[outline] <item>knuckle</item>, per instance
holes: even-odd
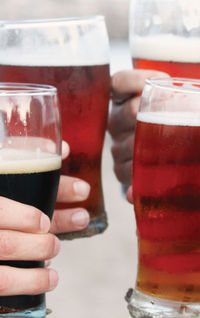
[[[38,209],[34,207],[30,207],[30,211],[29,209],[28,214],[26,220],[27,224],[29,227],[33,227],[33,224],[34,226],[35,224],[34,228],[35,227],[39,227],[40,225],[40,220],[42,213],[42,212],[38,210]]]
[[[14,254],[16,248],[16,244],[15,241],[7,231],[0,231],[0,258],[2,259],[6,256],[8,256]]]
[[[121,74],[122,73],[118,72],[114,74],[111,79],[111,86],[113,90],[117,90],[120,85],[121,79]]]
[[[117,164],[115,164],[114,167],[114,171],[118,180],[122,182],[123,177],[121,180],[122,175],[123,176],[121,172],[121,165]]]
[[[127,148],[132,155],[133,152],[134,138],[133,134],[132,136],[131,134],[127,139]]]
[[[56,213],[55,211],[52,222],[52,226],[51,230],[55,233],[59,233],[62,232],[63,226],[63,222],[61,222],[61,220],[60,213]]]
[[[33,280],[31,288],[31,294],[35,295],[46,292],[49,288],[49,279],[48,270],[46,269],[39,269],[35,270],[34,280]]]
[[[131,98],[130,105],[130,114],[129,114],[133,119],[133,121],[136,120],[137,113],[139,108],[140,100],[140,99],[133,98],[132,100]]]
[[[9,275],[6,272],[6,267],[2,267],[0,273],[0,295],[5,295],[7,290],[9,289],[10,283]]]
[[[115,118],[113,114],[114,113],[112,113],[109,118],[108,121],[108,130],[111,136],[114,136],[115,134]]]
[[[54,253],[55,240],[55,236],[54,235],[49,233],[50,234],[44,235],[43,239],[43,243],[41,245],[41,251],[40,256],[41,260],[44,260],[52,257]]]
[[[115,158],[117,154],[118,146],[117,148],[116,143],[112,145],[111,150],[112,155],[114,159],[115,159]],[[116,157],[116,159],[117,159],[117,158]]]

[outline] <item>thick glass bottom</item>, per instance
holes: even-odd
[[[44,305],[40,305],[40,306],[30,309],[23,311],[14,312],[4,313],[0,313],[0,317],[5,318],[45,318],[46,316],[46,306]]]
[[[78,238],[90,237],[95,235],[100,234],[104,232],[108,225],[106,212],[103,212],[99,217],[91,219],[91,220],[87,228],[81,231],[78,231],[66,233],[57,234],[58,238],[62,240],[70,240]]]
[[[167,317],[176,318],[195,318],[200,317],[200,303],[196,303],[180,302],[163,299],[150,296],[142,293],[137,290],[130,289],[126,295],[126,299],[128,303],[128,309],[132,317],[137,318],[163,318]]]

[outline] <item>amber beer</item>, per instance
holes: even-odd
[[[35,157],[35,152],[32,151],[8,149],[0,149],[0,155],[1,159],[0,166],[0,192],[2,196],[33,206],[41,210],[51,218],[52,216],[56,200],[60,171],[61,161],[60,156],[41,152],[38,158]],[[0,296],[0,314],[30,310],[35,307],[44,306],[45,294],[41,294],[39,295],[27,295],[5,296]],[[33,268],[44,267],[44,263],[36,261],[0,261],[0,265],[12,266],[22,268]]]
[[[137,289],[145,294],[158,297],[184,302],[200,302],[200,296],[200,146],[200,120],[197,113],[141,112],[138,115],[134,153],[133,170],[134,209],[136,214],[139,254],[139,259],[137,281]]]
[[[70,156],[62,163],[62,174],[70,175],[87,181],[91,186],[91,193],[87,201],[78,204],[86,208],[90,212],[91,218],[99,216],[104,210],[104,204],[101,181],[101,156],[107,120],[110,84],[109,67],[108,63],[103,61],[93,65],[48,65],[23,65],[24,61],[18,62],[8,65],[0,65],[0,80],[16,82],[37,83],[50,84],[57,87],[58,91],[58,95],[61,107],[62,123],[62,131],[63,139],[69,143],[70,147]],[[63,208],[76,207],[78,203],[70,204],[66,204],[62,203],[57,206]]]
[[[192,37],[186,38],[170,34],[160,34],[162,35],[150,36],[136,36],[132,38],[131,44],[132,60],[134,68],[139,69],[145,69],[156,70],[168,73],[171,77],[178,77],[193,78],[200,79],[200,58],[198,53],[200,44],[199,38]]]

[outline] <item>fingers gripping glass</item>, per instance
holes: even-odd
[[[51,86],[9,83],[0,83],[0,195],[35,207],[45,213],[51,218],[53,213],[57,194],[61,164],[61,146],[60,115],[57,101],[56,88]],[[44,318],[46,313],[45,302],[45,294],[38,295],[26,295],[8,296],[0,297],[0,317],[37,317]],[[25,261],[0,261],[0,265],[4,265],[23,268],[27,270],[30,268],[45,267],[43,262],[23,260]]]

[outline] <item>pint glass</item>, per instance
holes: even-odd
[[[166,79],[156,79],[147,80],[143,93],[137,119],[134,151],[132,184],[133,188],[133,200],[137,226],[138,246],[138,268],[136,288],[129,297],[129,309],[132,317],[200,317],[200,311],[200,146],[200,81],[172,78]]]
[[[104,17],[100,16],[82,18],[12,22],[2,23],[0,27],[0,80],[5,81],[41,83],[57,87],[62,117],[62,137],[70,144],[70,156],[62,164],[62,174],[80,178],[88,182],[91,187],[90,197],[84,202],[69,204],[60,203],[57,208],[65,208],[84,207],[90,214],[91,221],[88,228],[81,232],[72,233],[64,236],[68,238],[90,236],[104,231],[107,225],[101,180],[101,156],[107,120],[110,84],[109,67],[109,48],[108,37]]]
[[[61,148],[60,117],[55,88],[50,86],[25,84],[7,83],[0,83],[0,195],[35,207],[41,210],[51,218],[53,213],[56,200],[61,164]],[[45,294],[38,295],[29,295],[7,296],[0,297],[0,317],[45,317]],[[14,261],[0,261],[0,266],[11,266],[29,269],[44,266],[43,262],[24,260]]]
[[[200,78],[200,2],[197,0],[186,1],[188,0],[132,0],[130,8],[130,17],[129,38],[131,54],[134,67],[140,69],[151,69],[165,72],[172,76],[192,78]]]

